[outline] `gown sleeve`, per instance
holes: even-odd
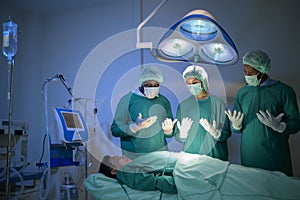
[[[281,94],[278,95],[282,95],[277,98],[282,98],[284,113],[283,122],[287,123],[286,124],[286,128],[284,132],[283,130],[283,134],[297,134],[300,129],[300,119],[299,112],[298,108],[296,95],[294,91],[291,87],[288,87],[288,89],[285,89],[285,93],[283,95]]]
[[[174,181],[173,177],[169,175],[163,175],[159,173],[155,175],[155,173],[149,172],[143,172],[135,173],[122,171],[118,171],[117,178],[121,183],[125,184],[130,187],[137,190],[150,191],[154,191],[158,190],[164,193],[177,193],[177,190]]]
[[[130,130],[129,125],[134,122],[132,120],[130,117],[129,112],[128,106],[129,108],[129,96],[131,96],[127,94],[121,98],[117,106],[115,114],[111,128],[112,135],[115,137],[128,137],[134,135],[134,133]]]

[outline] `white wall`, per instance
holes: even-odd
[[[99,60],[93,60],[91,65],[103,69],[98,80],[92,80],[93,74],[86,77],[86,88],[92,88],[96,91],[88,92],[89,96],[75,96],[77,97],[95,99],[97,100],[98,113],[97,118],[101,125],[107,126],[111,123],[114,106],[118,99],[112,98],[113,92],[118,91],[115,87],[124,74],[133,78],[132,82],[128,83],[128,89],[133,88],[136,81],[131,70],[140,66],[141,62],[140,51],[131,50],[135,44],[135,37],[133,29],[139,24],[139,0],[121,0],[87,9],[71,11],[53,15],[46,15],[16,11],[13,7],[0,7],[0,23],[6,21],[8,15],[12,16],[22,29],[19,39],[19,49],[16,57],[15,72],[15,84],[13,118],[28,121],[29,125],[29,157],[32,167],[39,159],[41,154],[42,142],[45,131],[44,103],[41,94],[42,85],[46,79],[59,73],[63,74],[69,87],[73,87],[80,68],[90,61],[90,55],[107,42],[109,48],[99,56]],[[300,34],[300,29],[297,25],[300,17],[297,13],[298,2],[292,0],[271,2],[258,0],[246,1],[228,0],[224,1],[176,0],[169,0],[146,26],[167,28],[171,26],[189,11],[198,8],[204,8],[214,14],[220,24],[229,34],[234,41],[241,56],[249,50],[260,49],[267,51],[272,59],[271,78],[278,79],[291,85],[296,92],[300,106],[300,87],[298,63],[299,42],[296,37]],[[218,68],[225,84],[228,104],[231,104],[238,89],[243,83],[242,64],[240,59],[236,65]],[[71,97],[61,83],[55,82],[48,85],[48,106],[64,106]],[[7,118],[7,69],[5,57],[0,58],[0,118]],[[300,177],[300,133],[290,138],[294,168],[294,174]],[[187,65],[184,63],[162,63],[154,59],[149,52],[144,51],[144,64],[157,63],[173,68],[180,74]],[[230,140],[230,159],[234,162],[239,162],[239,136],[234,134]],[[161,1],[157,0],[143,0],[143,14],[145,18]],[[170,91],[163,89],[173,100],[173,108],[178,103]],[[123,37],[127,40],[109,46],[110,42]],[[173,83],[180,88],[181,80]],[[106,60],[109,56],[113,58],[110,62]],[[75,94],[85,94],[83,90]],[[98,125],[97,129],[101,130]]]

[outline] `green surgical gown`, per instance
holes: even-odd
[[[184,143],[184,151],[189,153],[206,155],[223,160],[228,160],[228,154],[227,139],[231,136],[230,125],[228,118],[225,114],[226,106],[223,100],[216,96],[210,95],[207,99],[196,100],[194,96],[191,96],[183,101],[177,108],[176,118],[181,122],[182,118],[188,117],[192,119],[193,123],[191,128],[186,139],[179,138],[179,131],[176,125],[175,129],[175,136],[177,140]],[[216,120],[217,127],[221,132],[221,136],[216,140],[198,123],[201,118],[207,119],[212,125],[213,120]]]
[[[168,150],[166,138],[174,136],[172,134],[168,135],[164,134],[161,124],[167,118],[173,119],[171,107],[170,103],[167,98],[160,94],[159,96],[153,99],[149,99],[131,92],[130,92],[123,96],[120,100],[117,107],[111,128],[112,135],[116,137],[120,137],[121,142],[121,146],[123,154],[132,159],[141,154],[155,151]],[[157,116],[157,120],[153,125],[148,128],[143,129],[135,133],[132,132],[129,127],[130,124],[134,123],[140,112],[142,114],[142,118],[147,118],[151,116]]]
[[[292,168],[289,144],[289,135],[297,133],[300,129],[300,119],[296,96],[294,90],[289,86],[279,81],[273,84],[265,86],[253,87],[243,86],[238,92],[234,104],[234,110],[241,111],[244,115],[241,131],[233,130],[234,132],[241,133],[241,164],[245,166],[262,168],[269,170],[282,171],[288,175],[292,175]],[[277,116],[281,113],[284,113],[283,120],[286,124],[286,129],[281,133],[275,131],[259,121],[256,115],[260,110],[264,111],[268,110],[273,116]]]
[[[174,181],[173,177],[173,173],[174,167],[178,158],[181,154],[169,152],[160,151],[162,152],[153,152],[149,154],[145,154],[142,156],[138,157],[118,171],[117,175],[117,179],[122,183],[124,183],[128,186],[132,188],[137,190],[150,191],[154,191],[158,190],[164,193],[177,193],[177,190]]]

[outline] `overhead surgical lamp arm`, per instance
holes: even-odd
[[[148,48],[152,49],[152,42],[141,42],[141,31],[144,26],[157,12],[167,0],[163,0],[151,13],[147,16],[145,20],[142,21],[137,28],[137,39],[136,48],[140,49],[143,48]]]

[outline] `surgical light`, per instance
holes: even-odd
[[[149,41],[145,46],[137,40],[137,48],[149,48],[152,54],[156,59],[167,62],[176,62],[181,61],[195,63],[200,63],[224,65],[230,65],[236,63],[239,57],[237,49],[233,41],[225,31],[217,22],[214,16],[206,10],[202,10],[193,10],[186,15],[178,22],[165,32],[163,36],[155,46],[149,45]],[[138,36],[140,30],[145,23],[145,21],[138,26]],[[157,12],[157,7],[153,12]],[[159,5],[160,7],[166,0]],[[148,16],[146,20],[150,20]],[[152,12],[151,18],[154,14]]]
[[[160,49],[163,55],[168,56],[174,58],[179,58],[183,56],[186,56],[193,53],[194,52],[194,48],[186,41],[181,39],[178,39],[174,38],[176,39],[171,39],[163,41],[161,44],[161,49]]]
[[[192,19],[187,19],[187,21],[183,21],[179,27],[179,29],[183,36],[184,36],[190,39],[198,41],[207,41],[212,39],[216,37],[218,33],[218,30],[216,25],[210,21],[206,19],[196,18],[190,18]],[[189,13],[188,15],[192,14],[193,13]]]

